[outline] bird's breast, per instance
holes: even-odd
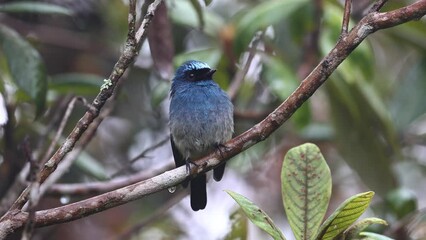
[[[202,155],[211,150],[216,144],[225,142],[231,138],[233,130],[232,105],[227,97],[223,92],[213,91],[210,89],[197,89],[197,92],[192,89],[185,92],[176,93],[171,100],[170,113],[170,129],[176,145],[180,152],[188,157],[193,157],[196,155]]]

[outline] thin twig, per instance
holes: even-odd
[[[75,102],[78,100],[82,102],[83,102],[84,105],[88,105],[87,104],[86,100],[82,97],[74,97],[68,102],[67,107],[63,117],[58,128],[58,129],[45,154],[41,159],[40,163],[45,163],[51,155],[59,140],[62,135],[64,129],[75,106]]]
[[[352,5],[352,0],[345,0],[344,12],[341,31],[341,36],[345,36],[348,32],[348,28],[350,20],[351,11]]]
[[[135,36],[136,6],[136,0],[130,0],[129,5],[128,24],[129,28],[125,47],[121,56],[115,65],[111,74],[101,89],[100,93],[98,95],[93,101],[86,113],[78,122],[65,141],[43,167],[39,174],[38,181],[41,184],[54,172],[58,165],[64,158],[74,147],[76,143],[94,120],[98,117],[100,111],[106,102],[112,95],[119,80],[133,61],[141,45],[141,42],[145,40],[147,27],[152,19],[155,7],[150,7],[150,10],[145,17],[141,27],[138,32],[140,36],[136,41]],[[29,191],[28,186],[21,194],[11,207],[10,212],[15,211],[22,208],[28,199]],[[157,0],[151,6],[157,2],[157,6],[161,1]]]
[[[141,43],[143,38],[144,39],[145,39],[147,35],[148,31],[148,28],[151,21],[154,16],[155,11],[162,1],[163,0],[155,0],[153,3],[148,6],[148,8],[147,13],[146,13],[142,22],[141,26],[136,33],[135,38],[137,42],[137,43]]]
[[[131,239],[131,237],[139,232],[145,227],[151,223],[152,223],[156,221],[161,218],[160,217],[164,216],[169,209],[174,206],[178,203],[185,197],[187,196],[189,192],[187,191],[182,191],[176,194],[159,208],[149,217],[148,218],[143,220],[131,228],[114,238],[115,239],[119,240],[120,239]]]
[[[376,12],[380,10],[386,3],[389,0],[379,0],[375,2],[369,10],[368,13]]]
[[[264,31],[263,31],[256,34],[251,42],[251,46],[249,47],[247,59],[244,65],[243,66],[235,75],[228,90],[228,94],[231,100],[235,99],[237,93],[241,86],[248,71],[249,70],[254,57],[256,55],[257,47],[261,39],[262,39],[264,35]]]
[[[28,182],[27,177],[29,176],[30,166],[30,162],[27,161],[25,165],[17,175],[12,185],[8,190],[1,200],[0,205],[0,215],[2,215],[7,212],[7,211],[23,190],[28,186]],[[72,98],[71,96],[65,96],[60,102],[56,108],[60,110],[54,112],[52,119],[44,132],[40,136],[39,140],[37,141],[37,145],[36,149],[44,149],[45,144],[46,140],[50,138],[51,133],[56,125],[59,125],[64,111],[61,110],[67,107]],[[46,159],[48,157],[41,157],[39,163],[42,159]],[[43,154],[46,156],[52,154],[51,153],[47,154]],[[37,156],[34,157],[37,158]],[[37,172],[34,173],[37,174]]]
[[[55,183],[67,172],[70,167],[75,161],[82,151],[86,148],[87,144],[91,141],[95,134],[94,134],[99,126],[106,117],[109,116],[113,109],[114,104],[113,104],[116,97],[116,93],[114,93],[112,97],[103,109],[98,118],[97,117],[80,140],[74,149],[66,156],[58,167],[41,186],[39,192],[39,198],[41,198],[50,187]]]
[[[32,233],[33,235],[34,227],[35,207],[38,205],[39,199],[37,196],[37,193],[39,189],[39,185],[37,181],[37,173],[39,170],[39,164],[32,156],[32,151],[30,145],[29,139],[30,138],[26,137],[22,145],[22,149],[27,160],[30,165],[30,168],[27,180],[30,182],[30,197],[28,202],[29,206],[29,211],[28,209],[29,215],[28,219],[26,222],[23,233],[21,239],[23,240],[27,240],[31,239]]]
[[[366,37],[378,30],[393,27],[412,20],[418,19],[426,14],[426,0],[420,0],[410,5],[393,11],[382,13],[374,12],[364,17],[345,37],[340,39],[335,46],[314,69],[300,84],[298,88],[279,106],[262,121],[245,132],[224,144],[225,148],[210,154],[196,161],[189,174],[184,166],[171,170],[147,180],[78,202],[51,209],[42,210],[36,212],[34,221],[38,227],[72,221],[134,200],[177,185],[186,179],[189,175],[193,176],[208,171],[259,142],[264,140],[280,127],[283,123],[289,119],[292,115],[326,80],[335,70]],[[0,220],[0,239],[3,239],[18,229],[21,229],[28,218],[28,213],[20,211],[11,211]]]
[[[314,4],[313,21],[314,26],[313,28],[306,37],[303,46],[303,50],[302,63],[299,67],[297,71],[297,75],[299,79],[303,79],[306,77],[319,61],[319,43],[321,24],[321,20],[323,16],[323,0],[313,0]]]
[[[114,178],[108,181],[98,182],[79,183],[69,184],[54,184],[49,188],[47,193],[52,196],[62,196],[66,195],[73,196],[83,196],[100,194],[120,188],[126,186],[151,178],[163,172],[174,168],[175,167],[173,163],[171,163],[157,170],[146,171],[142,171],[131,175],[119,177]]]
[[[130,160],[126,162],[125,166],[124,166],[112,175],[111,178],[113,178],[117,176],[122,174],[124,172],[129,169],[130,166],[132,166],[132,164],[141,158],[143,158],[147,157],[146,154],[151,151],[154,150],[163,145],[167,142],[169,141],[170,137],[168,137],[149,147],[144,150],[139,154]]]

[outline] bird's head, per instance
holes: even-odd
[[[210,68],[210,66],[206,63],[198,61],[192,60],[191,60],[184,63],[176,70],[176,74],[174,80],[186,81],[193,82],[205,80],[212,80],[212,77],[216,70]]]

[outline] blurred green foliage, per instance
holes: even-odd
[[[349,184],[344,181],[333,183],[340,186],[336,195],[353,195],[352,189],[374,190],[385,201],[372,204],[391,225],[426,205],[425,121],[426,103],[426,23],[424,19],[377,32],[370,36],[344,61],[320,90],[298,110],[296,114],[269,138],[234,158],[229,165],[242,175],[250,175],[274,154],[279,155],[297,143],[311,141],[324,145],[324,153],[333,173],[344,175],[343,180],[354,179]],[[114,0],[105,5],[90,0],[82,4],[56,5],[31,2],[0,3],[0,92],[5,98],[10,121],[0,130],[0,196],[1,199],[25,161],[18,147],[26,135],[30,138],[35,158],[41,158],[53,137],[70,97],[81,94],[89,101],[95,97],[103,80],[108,76],[117,58],[126,35],[127,7],[122,1]],[[170,24],[158,26],[171,34],[156,49],[167,49],[174,56],[168,64],[176,66],[189,59],[201,60],[218,69],[214,79],[226,90],[232,85],[234,77],[245,65],[249,52],[255,53],[255,57],[234,99],[236,124],[236,134],[240,134],[257,123],[286,98],[306,75],[331,49],[339,38],[343,9],[340,1],[326,0],[319,6],[309,0],[261,1],[256,0],[216,1],[167,0],[167,14],[155,16]],[[123,166],[129,166],[127,174],[149,169],[170,156],[167,147],[130,165],[128,160],[167,135],[167,102],[170,79],[162,79],[161,66],[154,66],[152,59],[169,59],[153,55],[148,47],[161,43],[152,41],[144,44],[134,66],[121,83],[114,101],[114,110],[97,131],[96,135],[77,161],[77,168],[73,168],[63,177],[67,182],[92,181],[96,179],[107,179]],[[71,115],[62,135],[63,139],[87,109],[79,104]],[[363,12],[370,1],[354,1],[352,26],[363,16]],[[383,11],[392,10],[411,3],[406,1],[388,1]],[[250,49],[254,35],[262,36],[257,49]],[[408,189],[410,194],[396,194],[400,189]],[[159,199],[156,204],[163,205],[166,199]]]

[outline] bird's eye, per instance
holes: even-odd
[[[194,73],[190,73],[189,76],[190,79],[194,79],[195,75]]]

